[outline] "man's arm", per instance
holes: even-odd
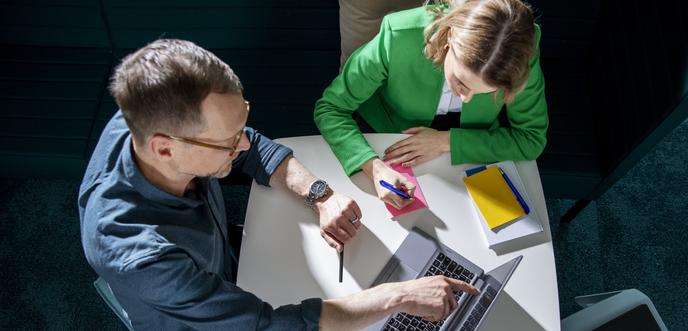
[[[478,294],[477,289],[463,282],[442,276],[433,276],[403,282],[382,284],[373,288],[343,298],[323,300],[319,324],[320,330],[355,330],[364,328],[394,313],[403,312],[432,321],[438,321],[447,317],[458,306],[454,295],[454,291],[464,291],[472,295]]]
[[[287,147],[274,142],[251,128],[246,128],[246,133],[251,145],[249,150],[243,152],[233,161],[233,166],[252,177],[256,182],[262,185],[271,185],[285,186],[299,196],[305,198],[308,194],[311,184],[317,179],[305,167],[292,156],[292,151]],[[361,212],[356,203],[350,198],[337,193],[331,193],[315,201],[315,210],[318,215],[322,236],[330,246],[340,251],[343,244],[351,239],[356,233],[360,227]]]
[[[337,193],[333,191],[331,191],[321,198],[315,201],[314,208],[319,217],[321,231],[321,235],[331,247],[341,251],[343,244],[350,240],[356,233],[361,226],[359,221],[362,217],[360,209],[356,203],[350,198]],[[317,179],[313,174],[300,163],[297,159],[292,156],[287,156],[277,168],[270,178],[270,186],[282,186],[287,188],[303,199],[307,197],[311,186]]]
[[[109,270],[102,276],[119,291],[124,291],[126,295],[136,297],[155,310],[156,312],[196,330],[317,330],[322,304],[320,299],[307,299],[296,305],[287,305],[274,308],[254,295],[241,289],[218,275],[199,268],[182,248],[166,246],[157,256],[153,254],[131,262],[121,270]],[[138,320],[156,317],[139,315],[134,318]]]

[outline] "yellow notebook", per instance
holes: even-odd
[[[494,229],[500,226],[526,215],[522,207],[509,187],[501,173],[498,167],[489,167],[485,170],[464,178],[464,182],[472,198],[477,206],[490,229]]]

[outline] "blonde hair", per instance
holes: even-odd
[[[435,16],[433,22],[425,28],[425,56],[437,65],[442,65],[448,52],[449,38],[454,49],[459,61],[483,79],[486,84],[504,90],[504,101],[508,104],[526,83],[529,71],[529,61],[535,51],[535,29],[534,16],[530,7],[519,0],[470,0],[460,1],[440,0],[438,4],[426,6]]]

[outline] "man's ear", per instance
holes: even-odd
[[[150,153],[157,159],[164,162],[170,160],[173,154],[174,145],[171,139],[162,135],[158,134],[154,134],[148,139],[147,148]]]

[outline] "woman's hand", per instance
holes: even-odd
[[[374,158],[369,160],[362,166],[362,170],[373,182],[378,198],[398,209],[401,209],[413,202],[413,196],[415,189],[415,185],[408,180],[408,178],[389,167],[382,161],[378,158]],[[384,187],[380,184],[380,180],[384,180],[409,195],[412,199],[404,199],[399,196],[390,190]]]
[[[384,161],[389,161],[393,164],[397,164],[401,163],[403,167],[409,167],[426,162],[450,151],[449,135],[449,131],[438,131],[434,129],[425,127],[414,127],[401,132],[407,134],[411,134],[411,136],[396,143],[385,150]]]

